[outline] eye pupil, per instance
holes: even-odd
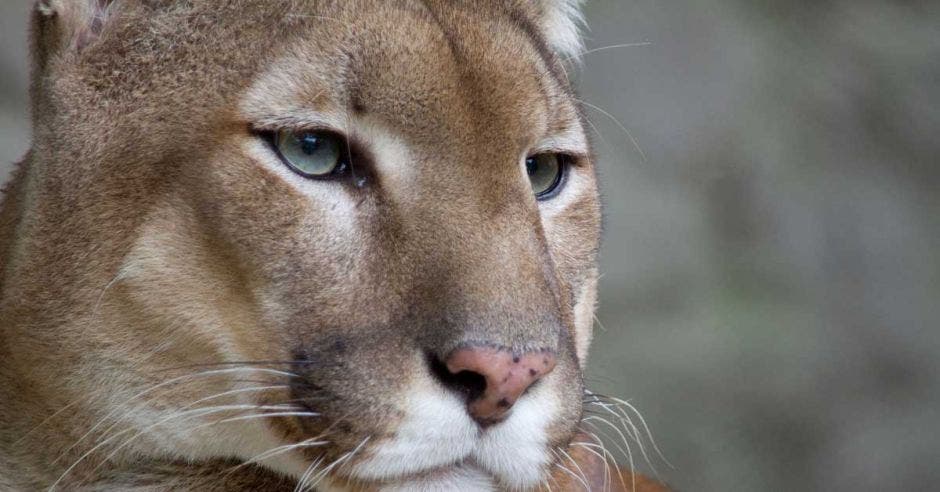
[[[527,157],[525,160],[526,171],[532,189],[537,199],[543,200],[552,197],[561,184],[567,162],[566,156],[556,153],[546,152]]]
[[[305,154],[312,155],[319,149],[320,145],[320,140],[317,136],[308,133],[303,135],[300,139],[300,143],[301,151]]]
[[[531,157],[526,159],[526,165],[527,173],[530,177],[536,174],[538,170],[538,161],[534,158]]]

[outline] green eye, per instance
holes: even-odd
[[[276,133],[274,137],[274,145],[283,160],[291,170],[307,178],[324,178],[338,175],[346,172],[347,164],[345,156],[346,144],[342,138],[332,133],[323,131],[305,131],[299,132],[283,130]]]
[[[528,176],[533,191],[538,199],[548,199],[561,183],[564,172],[565,162],[565,156],[554,153],[542,153],[527,158],[525,162]]]

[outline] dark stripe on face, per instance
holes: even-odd
[[[469,60],[465,43],[459,34],[459,25],[455,25],[454,20],[448,18],[448,10],[463,10],[466,15],[485,18],[488,14],[491,22],[498,22],[500,26],[511,26],[515,30],[508,35],[516,34],[527,40],[541,61],[541,66],[533,60],[532,67],[547,111],[550,115],[556,111],[559,96],[575,97],[573,90],[561,62],[546,40],[535,20],[523,8],[506,4],[510,2],[474,0],[470,2],[460,2],[432,0],[422,0],[417,4],[422,6],[428,22],[437,26],[447,43],[456,66],[469,68]],[[470,77],[467,82],[474,83]]]
[[[522,9],[497,1],[489,4],[493,6],[496,15],[509,19],[514,27],[528,39],[544,64],[545,70],[565,93],[571,95],[570,81],[554,51],[550,47],[538,26]],[[422,0],[421,3],[425,8],[430,17],[440,28],[448,43],[456,61],[461,65],[466,61],[461,44],[453,30],[440,18],[440,12],[445,9],[439,7],[435,9],[436,2],[432,0]],[[480,6],[476,1],[469,4],[475,9],[479,10]],[[478,11],[475,15],[479,15]]]
[[[438,26],[448,45],[454,59],[458,66],[465,66],[466,59],[457,37],[448,26],[446,26],[440,17],[438,11],[430,4],[430,0],[422,0],[422,5],[424,6],[429,18]]]

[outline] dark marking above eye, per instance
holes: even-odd
[[[367,112],[365,105],[358,99],[357,99],[353,101],[351,106],[353,111],[354,112],[358,114],[362,114]]]

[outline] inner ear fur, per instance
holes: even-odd
[[[584,20],[582,12],[582,6],[583,0],[534,0],[540,12],[542,32],[548,44],[565,60],[576,61],[580,56],[583,49],[583,44],[581,32],[584,25]]]
[[[116,0],[37,0],[34,11],[36,47],[40,55],[47,55],[64,50],[80,51],[95,41],[102,32],[114,10]]]

